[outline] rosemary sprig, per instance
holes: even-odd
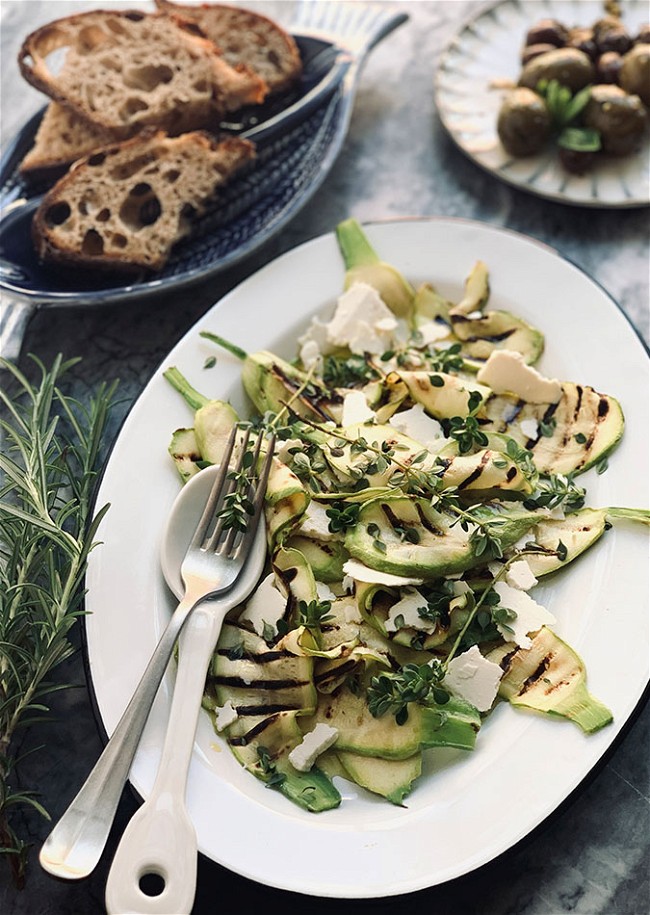
[[[52,670],[74,651],[67,635],[82,611],[83,582],[88,556],[95,543],[97,529],[108,505],[92,517],[93,495],[103,438],[115,391],[115,385],[101,385],[87,407],[64,394],[58,386],[60,378],[79,360],[64,361],[59,356],[49,370],[36,357],[32,357],[41,377],[34,386],[14,364],[0,358],[0,365],[15,392],[0,387],[0,636],[0,850],[5,853],[17,886],[23,885],[29,844],[19,835],[15,815],[21,807],[30,806],[47,818],[33,791],[16,788],[16,771],[19,764],[12,742],[17,729],[29,726],[48,712],[47,696],[62,686],[49,680]]]

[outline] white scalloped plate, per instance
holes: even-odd
[[[567,25],[590,25],[603,16],[603,0],[501,0],[478,14],[462,28],[443,54],[435,79],[436,104],[443,124],[460,149],[477,164],[498,178],[522,190],[556,201],[583,206],[621,208],[648,205],[650,201],[650,139],[648,133],[638,153],[624,157],[604,157],[584,176],[573,175],[563,168],[555,151],[548,149],[538,155],[522,158],[512,158],[501,145],[496,128],[498,113],[504,93],[498,86],[500,81],[516,82],[521,71],[519,54],[529,27],[544,18],[555,18]],[[623,4],[623,22],[633,34],[649,18],[648,3],[643,0],[627,0]]]
[[[613,709],[615,723],[589,738],[574,725],[516,711],[507,705],[497,708],[482,729],[474,753],[431,751],[426,773],[402,809],[344,783],[341,808],[316,815],[302,811],[243,771],[205,716],[201,716],[189,778],[188,802],[203,853],[223,866],[262,883],[307,894],[331,897],[383,897],[429,887],[471,871],[507,850],[547,818],[578,787],[612,745],[636,707],[648,681],[647,539],[644,531],[622,523],[557,580],[539,587],[540,600],[558,617],[558,632],[579,650],[588,666],[590,689]],[[330,233],[287,253],[245,281],[208,312],[174,348],[135,404],[116,442],[103,479],[97,505],[112,504],[100,532],[103,544],[92,553],[89,571],[86,626],[89,669],[101,720],[108,734],[115,728],[174,604],[164,585],[158,562],[160,534],[179,485],[166,449],[173,429],[192,424],[189,409],[161,375],[166,366],[175,365],[206,395],[231,399],[237,410],[245,410],[239,362],[198,336],[201,329],[213,331],[251,351],[266,347],[291,357],[295,340],[315,313],[328,311],[343,287],[343,268],[334,236]],[[628,415],[628,429],[605,474],[586,473],[591,505],[648,506],[647,365],[645,350],[628,323],[604,290],[551,249],[520,235],[460,219],[401,220],[367,227],[371,244],[415,282],[431,280],[449,297],[459,296],[472,263],[479,258],[489,264],[493,304],[516,312],[540,327],[548,339],[541,370],[564,379],[579,380],[620,398]],[[143,798],[151,791],[160,754],[173,679],[171,671],[160,692],[132,769],[131,783]],[[212,370],[203,368],[207,356],[216,354],[218,362]]]

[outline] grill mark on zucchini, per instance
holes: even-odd
[[[314,676],[314,681],[315,685],[322,685],[333,679],[337,678],[343,674],[350,672],[357,666],[358,661],[354,659],[349,659],[339,665],[331,668],[320,674]]]
[[[231,661],[238,660],[245,660],[260,664],[264,664],[287,658],[292,657],[291,653],[286,650],[278,650],[261,653],[257,653],[244,650],[243,653],[235,658],[232,657],[233,648],[222,648],[217,650],[217,655],[224,657]]]
[[[530,688],[534,686],[541,677],[545,674],[553,659],[553,655],[551,654],[545,656],[535,670],[524,682],[518,694],[520,696],[524,695]]]
[[[287,679],[267,680],[261,679],[249,680],[239,677],[218,675],[212,678],[215,684],[222,686],[266,690],[270,690],[291,689],[308,686],[309,680]]]
[[[270,703],[265,705],[248,705],[234,706],[239,717],[252,716],[260,716],[275,715],[281,712],[296,711],[300,711],[304,708],[301,705],[277,703],[273,704]]]
[[[576,385],[576,391],[577,395],[576,404],[574,410],[574,423],[578,420],[581,407],[582,403],[584,388],[580,385]]]
[[[598,409],[597,414],[598,422],[602,422],[605,418],[609,412],[610,406],[608,398],[601,396],[598,405]]]
[[[479,466],[474,469],[465,479],[456,486],[459,491],[469,486],[478,479],[483,473],[487,465],[489,457],[489,452],[485,451],[482,456]],[[516,468],[512,468],[514,469],[516,474]]]
[[[260,722],[244,734],[236,737],[228,737],[228,743],[233,746],[246,746],[263,732],[278,719],[280,713],[275,713]]]
[[[444,537],[445,533],[441,529],[437,528],[425,514],[420,505],[416,501],[415,508],[419,518],[420,522],[425,529],[436,536]]]
[[[321,407],[321,402],[342,403],[342,398],[338,393],[329,398],[324,394],[313,397],[309,397],[304,392],[299,395],[299,400],[321,417],[322,421],[329,421],[331,417],[328,412]],[[272,371],[276,378],[278,379],[295,394],[300,387],[295,380],[286,375],[277,364],[273,364]]]

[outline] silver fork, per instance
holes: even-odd
[[[227,495],[233,491],[235,483],[228,471],[236,442],[240,455],[234,470],[242,471],[250,437],[250,429],[244,429],[242,442],[237,441],[243,428],[236,425],[231,434],[204,510],[181,566],[181,575],[185,593],[162,635],[130,702],[105,748],[84,784],[42,846],[39,860],[44,869],[58,877],[77,880],[91,873],[102,854],[133,759],[153,702],[177,640],[188,619],[199,620],[192,633],[201,632],[203,640],[216,639],[224,614],[243,600],[254,587],[261,571],[265,549],[264,524],[260,523],[264,496],[274,448],[274,439],[269,440],[265,456],[256,472],[263,436],[259,434],[253,446],[254,461],[251,467],[252,514],[243,534],[225,529],[220,518],[212,531],[213,520],[220,512]],[[182,712],[189,720],[195,712],[193,735],[200,702],[195,709],[187,708]],[[206,619],[220,620],[210,629],[206,628]],[[247,563],[248,555],[254,555],[258,563]],[[204,606],[208,608],[207,614],[200,613]]]

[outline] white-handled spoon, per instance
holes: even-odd
[[[119,845],[110,870],[106,890],[106,904],[109,915],[141,914],[145,915],[190,915],[196,888],[197,851],[196,833],[185,806],[186,781],[207,672],[225,614],[248,596],[260,578],[266,557],[265,526],[262,519],[244,569],[230,591],[220,598],[206,601],[194,610],[181,635],[179,642],[179,661],[171,708],[160,766],[150,795],[128,824]],[[176,501],[164,533],[161,554],[162,569],[168,585],[177,596],[184,591],[179,572],[181,561],[212,482],[212,474],[203,471],[186,484]],[[156,876],[161,891],[152,896],[143,889],[143,877]]]

